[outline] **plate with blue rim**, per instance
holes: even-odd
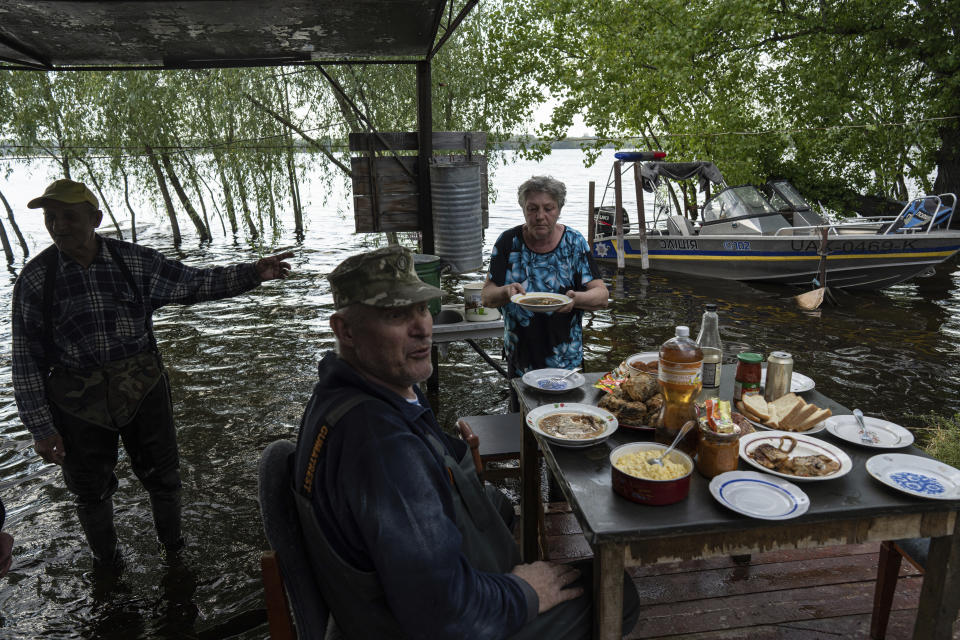
[[[784,479],[753,471],[729,471],[715,476],[711,481],[709,487],[710,492],[719,503],[735,512],[754,518],[769,520],[783,520],[798,517],[807,511],[810,505],[809,497],[797,486]]]
[[[869,458],[865,465],[867,473],[880,482],[892,488],[907,494],[924,498],[946,500],[960,500],[960,470],[931,458],[908,454],[884,453]]]
[[[526,372],[521,379],[526,385],[545,393],[564,393],[580,387],[584,384],[585,378],[581,373],[576,372],[561,380],[562,377],[569,373],[569,369],[551,368],[545,368]]]

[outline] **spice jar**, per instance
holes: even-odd
[[[706,424],[700,423],[700,437],[697,450],[696,467],[700,474],[709,479],[728,471],[736,470],[738,465],[739,449],[739,430],[728,433],[720,433],[712,430]]]
[[[735,376],[734,392],[733,397],[735,401],[741,401],[745,395],[761,394],[762,363],[763,359],[761,353],[743,352],[738,355],[738,363]]]

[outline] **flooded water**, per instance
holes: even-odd
[[[156,314],[156,332],[173,385],[184,485],[184,521],[192,572],[165,575],[156,552],[148,498],[122,456],[117,472],[121,482],[115,498],[117,528],[128,560],[123,580],[112,590],[94,591],[89,580],[90,557],[58,469],[41,462],[17,416],[10,381],[11,357],[9,319],[13,272],[0,282],[0,428],[0,492],[8,508],[6,529],[16,538],[13,569],[0,583],[0,637],[12,640],[42,638],[265,638],[259,555],[266,548],[256,500],[256,471],[259,452],[274,439],[295,437],[302,410],[311,392],[317,361],[334,343],[326,323],[333,304],[324,274],[373,239],[353,235],[349,194],[334,194],[325,205],[314,191],[305,241],[297,244],[289,232],[278,238],[277,249],[294,249],[294,276],[234,299],[185,307],[167,307]],[[607,310],[586,315],[586,370],[609,370],[632,352],[654,349],[672,335],[675,324],[689,324],[695,333],[705,302],[718,303],[726,361],[742,350],[793,352],[796,370],[814,379],[818,389],[845,405],[913,427],[923,427],[928,412],[950,415],[960,410],[960,273],[953,261],[931,278],[878,293],[839,295],[840,305],[804,314],[789,300],[795,290],[609,271],[604,274],[614,299]],[[491,204],[484,256],[500,232],[523,221],[515,196],[516,185],[534,173],[548,173],[567,182],[570,193],[561,220],[586,234],[587,181],[596,180],[600,192],[609,170],[609,152],[593,169],[584,170],[580,151],[557,151],[541,163],[519,162],[501,168],[493,180],[499,198]],[[454,343],[440,364],[440,395],[434,398],[441,424],[450,429],[458,416],[505,411],[508,395],[506,382],[465,344]],[[220,237],[201,251],[189,237],[180,252],[174,249],[157,213],[137,216],[153,225],[142,229],[140,241],[194,265],[217,264],[256,259],[254,249]],[[36,253],[49,242],[37,215],[23,207],[53,177],[35,170],[18,172],[0,183]],[[462,283],[483,278],[482,271],[444,279],[445,303],[462,301]],[[500,351],[497,339],[480,343],[492,354]]]

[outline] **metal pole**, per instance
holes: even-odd
[[[649,270],[649,259],[646,233],[645,214],[643,202],[643,192],[640,165],[636,163],[634,165],[634,176],[638,213],[638,220],[641,249],[641,264],[642,270]]]
[[[618,159],[614,164],[615,206],[615,217],[617,244],[617,267],[621,270],[625,268],[625,255],[622,213],[622,193],[621,174],[622,162]]]
[[[588,191],[588,245],[592,253],[593,250],[593,244],[595,236],[595,182],[590,180]]]
[[[433,151],[432,140],[432,123],[431,62],[417,62],[416,72],[417,82],[417,102],[418,138],[419,146],[417,168],[418,166],[419,213],[418,217],[422,236],[422,252],[429,255],[434,253],[435,249],[430,174],[429,169]]]

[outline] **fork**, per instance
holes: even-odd
[[[861,443],[873,445],[875,441],[874,434],[866,429],[861,409],[855,408],[852,413],[856,419],[859,426],[859,435]]]

